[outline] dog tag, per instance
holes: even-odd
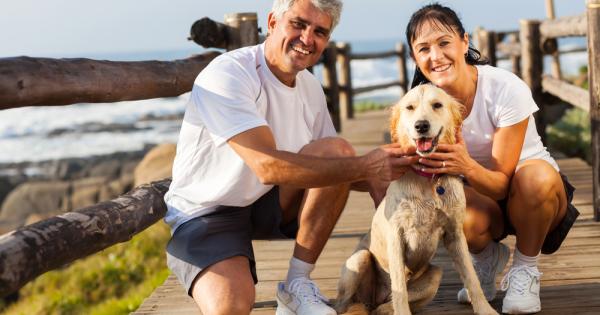
[[[445,192],[445,191],[444,187],[440,186],[438,186],[436,187],[436,191],[439,195],[443,195]]]

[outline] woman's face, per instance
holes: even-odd
[[[465,80],[468,70],[467,64],[465,60],[465,55],[468,50],[468,36],[466,32],[463,38],[453,30],[449,30],[445,28],[428,21],[420,27],[420,31],[411,43],[413,54],[413,58],[421,71],[433,84],[443,89],[456,89],[461,83],[461,79]]]

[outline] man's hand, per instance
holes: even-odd
[[[411,166],[417,162],[419,158],[414,147],[403,148],[398,144],[395,143],[382,146],[366,154],[364,157],[366,161],[367,172],[368,174],[367,178],[371,180],[377,180],[385,182],[390,182],[400,178],[405,173],[410,170]]]
[[[388,144],[380,147],[370,152],[363,157],[367,160],[368,177],[364,182],[370,195],[373,200],[376,208],[384,198],[388,187],[391,181],[398,179],[405,173],[410,170],[411,166],[417,162],[419,158],[414,147],[407,148],[403,148],[398,144]]]

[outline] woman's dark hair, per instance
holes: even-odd
[[[406,29],[406,38],[410,53],[413,55],[412,42],[416,38],[422,27],[426,22],[430,22],[436,27],[443,30],[448,30],[457,33],[461,38],[464,37],[465,30],[459,18],[455,12],[448,7],[443,6],[437,3],[432,3],[421,8],[412,15]],[[465,61],[471,65],[481,65],[490,63],[486,58],[482,57],[480,52],[469,44],[468,51],[465,56]],[[430,82],[419,69],[415,64],[415,70],[411,86],[412,88],[421,84]]]

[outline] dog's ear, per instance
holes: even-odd
[[[456,133],[460,131],[465,113],[466,107],[459,102],[453,99],[450,108],[451,108],[452,124],[451,128],[448,128],[452,131],[449,137],[450,143],[456,143]]]
[[[397,129],[400,118],[400,104],[398,103],[391,107],[390,124],[389,133],[390,131],[391,141],[393,143],[397,143],[399,139],[398,138]]]

